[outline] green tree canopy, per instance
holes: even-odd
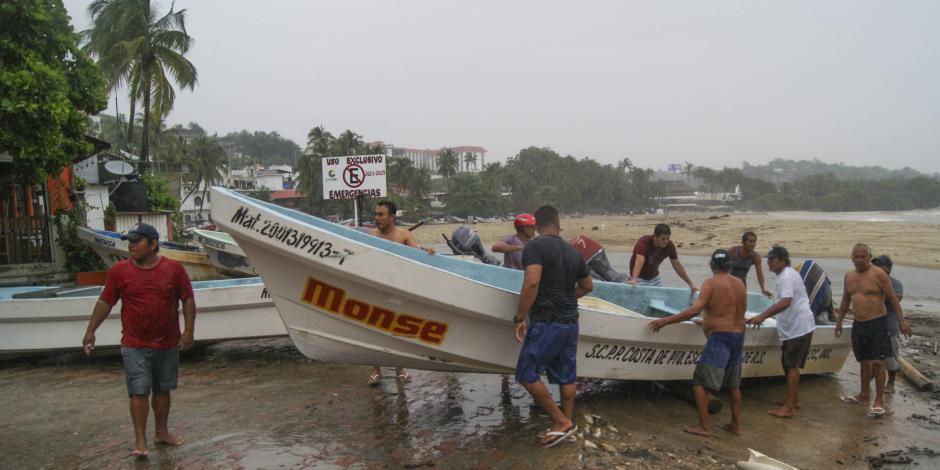
[[[95,114],[106,107],[105,81],[97,67],[78,46],[79,36],[74,32],[61,0],[4,0],[0,5],[0,154],[7,153],[13,158],[13,175],[26,181],[38,182],[46,175],[57,173],[74,157],[89,154],[93,148],[84,139],[87,124],[86,115]]]

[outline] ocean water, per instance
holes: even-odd
[[[766,215],[773,218],[805,220],[846,221],[885,222],[896,222],[920,224],[940,224],[940,208],[925,210],[897,211],[842,212],[785,211],[775,212],[767,212]]]

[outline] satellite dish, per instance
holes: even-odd
[[[112,160],[114,161],[109,161],[104,164],[105,170],[113,174],[120,175],[125,175],[130,174],[134,172],[133,166],[126,162],[118,160]]]

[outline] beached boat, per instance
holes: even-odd
[[[101,286],[67,288],[29,287],[0,288],[0,354],[13,354],[31,352],[79,349],[92,311],[101,291]],[[196,341],[262,337],[284,335],[287,331],[259,277],[193,282],[197,312],[195,336]],[[119,346],[121,336],[120,301],[96,332],[98,347]]]
[[[523,272],[441,256],[431,255],[285,208],[258,201],[221,188],[213,188],[212,218],[221,229],[232,235],[262,275],[295,345],[306,356],[325,361],[469,372],[508,373],[514,368],[520,346],[513,337],[513,319]],[[705,341],[700,327],[692,322],[675,325],[654,334],[647,329],[651,319],[681,310],[690,303],[688,289],[633,287],[629,285],[596,281],[594,292],[581,303],[580,341],[578,353],[578,374],[584,377],[653,380],[684,380],[690,378]],[[743,375],[747,377],[780,376],[780,340],[771,320],[746,335]],[[840,370],[850,350],[849,333],[836,338],[830,325],[816,329],[805,373],[826,373]],[[749,316],[769,306],[769,300],[753,292],[748,298]]]
[[[217,269],[210,261],[208,255],[197,248],[164,241],[160,243],[160,255],[180,262],[187,272],[192,281],[218,279],[228,277]],[[120,238],[121,234],[116,232],[80,227],[76,229],[78,237],[93,249],[105,263],[109,267],[121,260],[128,258],[129,254],[127,241]]]
[[[235,275],[258,276],[245,254],[231,236],[224,232],[197,229],[193,229],[194,240],[203,247],[208,256],[211,263],[221,271]]]

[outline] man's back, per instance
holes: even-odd
[[[746,288],[741,280],[727,273],[717,273],[703,283],[701,295],[706,297],[705,312],[703,316],[703,328],[706,335],[716,332],[741,332],[745,331]]]
[[[523,251],[523,263],[526,267],[533,264],[541,265],[542,269],[538,291],[533,308],[533,321],[572,321],[578,319],[576,287],[577,281],[589,275],[580,254],[566,242],[556,235],[542,235],[529,241]]]

